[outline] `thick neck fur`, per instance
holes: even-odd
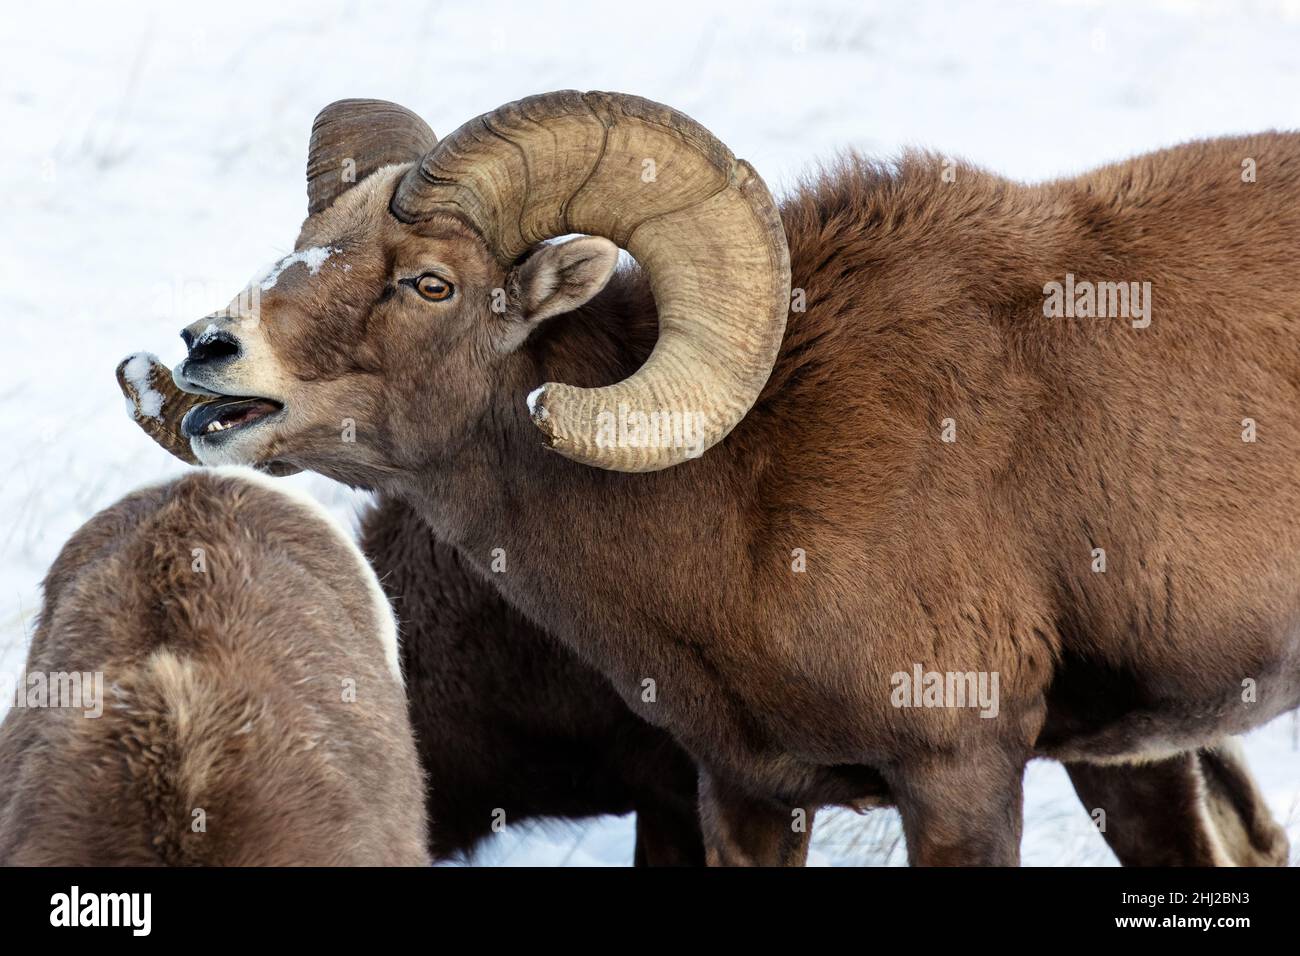
[[[901,449],[896,420],[906,410],[890,410],[891,384],[861,365],[859,338],[877,329],[895,337],[919,281],[929,283],[929,298],[961,296],[959,272],[946,279],[920,261],[933,215],[921,199],[914,219],[892,208],[901,185],[894,174],[857,162],[845,164],[799,192],[784,208],[795,286],[805,290],[806,312],[792,312],[776,369],[757,405],[728,438],[699,459],[649,475],[614,473],[580,465],[546,449],[526,412],[524,396],[545,380],[595,387],[625,378],[649,355],[657,330],[649,287],[639,270],[621,271],[589,306],[547,323],[502,371],[497,404],[479,422],[479,435],[456,460],[434,465],[404,492],[440,537],[452,544],[519,608],[594,664],[637,711],[657,723],[688,689],[713,688],[715,709],[732,733],[756,742],[766,734],[752,725],[745,705],[728,697],[729,673],[761,673],[764,653],[789,661],[800,656],[801,633],[851,626],[852,603],[826,599],[824,588],[861,588],[861,530],[882,519],[897,493],[897,465],[917,451]],[[638,707],[646,678],[655,680],[667,708]],[[818,578],[791,573],[797,552],[817,563]],[[779,665],[772,692],[800,694],[788,684],[791,672]],[[930,172],[919,159],[911,170],[915,190],[926,190]],[[809,415],[828,401],[844,403],[842,416]],[[684,738],[681,716],[667,721]],[[859,436],[846,444],[842,428]],[[925,366],[898,354],[893,360]]]
[[[1013,206],[1002,180],[962,167],[966,193],[939,180],[940,160],[917,155],[893,171],[854,160],[843,163],[797,193],[783,208],[796,287],[804,289],[807,310],[791,314],[778,364],[757,406],[728,439],[699,459],[656,474],[628,475],[581,466],[547,450],[527,415],[523,396],[545,380],[595,387],[625,378],[648,356],[657,334],[652,295],[640,270],[621,270],[593,303],[544,325],[502,371],[495,407],[479,422],[480,434],[456,460],[435,465],[409,492],[436,530],[483,568],[490,566],[496,548],[504,549],[508,569],[496,580],[524,610],[565,632],[577,610],[594,625],[636,619],[700,627],[701,602],[683,598],[703,580],[725,581],[736,588],[735,615],[753,603],[740,597],[755,585],[757,548],[776,555],[775,567],[786,569],[791,549],[804,546],[837,523],[813,487],[831,491],[847,473],[824,453],[809,455],[793,476],[788,471],[817,436],[800,408],[830,400],[846,402],[845,417],[868,413],[883,445],[894,444],[879,390],[845,391],[857,375],[854,338],[875,331],[896,335],[898,322],[917,315],[918,282],[926,283],[925,309],[954,312],[980,297],[1011,291],[966,286],[970,272],[940,256],[931,234],[976,232],[965,217]],[[892,480],[859,449],[864,464],[838,493],[862,504],[864,518],[882,505],[870,492]],[[1019,282],[1024,263],[1003,262],[984,273],[1000,286]],[[1034,216],[1048,217],[1021,196],[1018,210],[1031,237]],[[638,566],[637,555],[673,553],[672,566]],[[1016,293],[1042,300],[1037,269]],[[972,246],[965,254],[988,262],[1003,250]],[[606,604],[589,600],[594,588],[617,599]],[[780,448],[763,436],[773,428],[783,428]],[[909,373],[927,374],[923,362]],[[681,578],[679,590],[666,578]]]

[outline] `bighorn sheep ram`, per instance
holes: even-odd
[[[309,498],[293,495],[250,469],[218,469],[136,492],[90,519],[66,544],[44,582],[44,603],[17,702],[0,727],[0,863],[52,865],[172,865],[421,864],[427,861],[422,779],[399,680],[395,621],[377,580],[346,532]],[[52,674],[98,675],[99,701],[32,698]]]
[[[566,92],[528,98],[475,119],[438,144],[420,119],[393,104],[343,100],[318,116],[308,164],[309,211],[294,252],[223,311],[189,326],[175,384],[144,427],[164,445],[209,463],[250,462],[274,472],[306,468],[405,502],[511,606],[601,672],[633,712],[672,733],[698,764],[704,841],[710,862],[800,862],[808,837],[791,819],[823,805],[898,804],[913,863],[1012,863],[1018,859],[1023,765],[1036,756],[1066,761],[1080,789],[1131,809],[1162,793],[1183,797],[1191,862],[1278,861],[1286,847],[1224,739],[1300,704],[1300,490],[1294,458],[1300,344],[1290,326],[1300,286],[1289,265],[1300,245],[1300,136],[1272,134],[1187,144],[1056,183],[1028,187],[918,153],[887,168],[850,158],[799,189],[779,210],[754,171],[688,117],[632,96]],[[1217,794],[1236,790],[1233,826],[1206,837]],[[977,710],[955,695],[966,677],[988,697]],[[619,245],[642,267],[616,270]]]

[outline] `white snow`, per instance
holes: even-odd
[[[152,387],[149,375],[151,363],[157,361],[156,355],[146,352],[138,352],[131,357],[123,369],[123,376],[136,392],[137,402],[133,405],[128,401],[128,408],[131,414],[154,419],[160,419],[165,397]]]
[[[317,275],[324,263],[335,253],[341,251],[330,247],[314,247],[293,253],[283,258],[260,283],[261,290],[265,291],[272,288],[276,285],[281,274],[295,264],[306,264],[310,275]]]
[[[180,328],[225,307],[260,262],[284,261],[305,215],[304,154],[314,113],[333,99],[363,95],[391,99],[419,110],[442,136],[477,114],[527,94],[563,88],[624,90],[677,106],[714,131],[780,194],[816,161],[847,147],[886,158],[908,145],[931,147],[1022,179],[1050,178],[1193,137],[1300,126],[1300,2],[1211,3],[1194,0],[1013,0],[997,7],[944,0],[738,0],[730,5],[664,0],[648,6],[571,0],[560,17],[544,5],[495,0],[418,9],[398,0],[318,0],[276,4],[239,0],[195,6],[152,0],[116,3],[12,4],[0,19],[0,184],[0,309],[7,339],[0,384],[0,475],[0,674],[22,665],[42,576],[63,542],[85,519],[132,488],[185,468],[143,436],[115,399],[114,358],[149,346],[171,364],[181,357]],[[1024,858],[1029,863],[1111,863],[1058,765],[1040,762],[1027,772]],[[632,822],[625,817],[576,826],[510,826],[483,850],[479,862],[624,864],[632,857]],[[1289,715],[1247,737],[1246,752],[1300,858],[1300,757]],[[847,864],[902,861],[896,813],[818,815],[813,862]],[[348,519],[360,497],[316,476],[288,478]]]
[[[536,388],[528,393],[526,397],[526,404],[531,416],[537,416],[537,403],[545,389],[545,385]],[[541,412],[543,418],[547,417],[547,410],[542,407]]]

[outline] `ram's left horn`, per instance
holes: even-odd
[[[182,392],[174,384],[171,371],[151,353],[139,352],[126,358],[116,368],[116,377],[120,388],[127,400],[128,412],[139,426],[156,442],[174,456],[189,464],[200,464],[180,429],[181,421],[190,409],[204,401],[202,396]]]

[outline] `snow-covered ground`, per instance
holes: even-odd
[[[569,87],[627,91],[672,104],[696,117],[757,167],[778,192],[813,161],[845,146],[887,157],[906,145],[926,145],[1027,180],[1055,176],[1191,137],[1300,125],[1300,2],[1073,2],[979,3],[747,0],[724,8],[703,0],[413,3],[384,0],[319,0],[292,4],[227,0],[219,4],[74,2],[6,4],[0,29],[0,309],[0,674],[19,669],[42,574],[65,538],[86,518],[134,486],[182,469],[128,421],[111,374],[117,358],[144,347],[176,361],[180,326],[226,303],[259,269],[289,251],[305,206],[302,164],[312,116],[323,104],[345,96],[374,96],[403,102],[425,115],[440,133],[489,108],[530,93]],[[1111,863],[1058,766],[1040,762],[1028,775],[1025,860],[1036,864]],[[615,864],[631,860],[631,822],[606,820],[585,826],[518,827],[496,838],[477,862]],[[1300,848],[1300,758],[1292,716],[1247,738],[1248,753],[1275,810]],[[818,825],[814,856],[818,863],[899,862],[903,856],[896,815],[829,815]],[[319,478],[299,477],[312,493],[343,513],[353,508],[352,494]]]

